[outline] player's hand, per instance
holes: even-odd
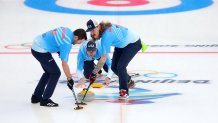
[[[84,77],[80,79],[78,83],[75,87],[78,88],[83,88],[85,85],[86,87],[85,82],[85,78]]]
[[[109,86],[110,82],[110,78],[106,77],[105,80],[105,85],[108,86]]]
[[[72,90],[73,89],[74,81],[71,77],[70,80],[68,77],[67,82],[67,84],[68,88]]]
[[[95,81],[97,77],[97,74],[92,73],[89,77],[90,84],[93,84]]]

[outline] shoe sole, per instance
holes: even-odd
[[[60,105],[56,104],[58,105],[53,104],[49,103],[51,104],[44,104],[46,105],[40,104],[40,106],[51,107],[58,107]]]
[[[41,105],[39,106],[50,107],[58,107],[58,105],[56,106],[51,106],[45,105]]]

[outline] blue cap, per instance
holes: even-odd
[[[98,26],[98,22],[96,20],[90,19],[87,23],[87,28],[86,32],[89,32],[96,28]]]
[[[96,45],[96,43],[92,41],[90,41],[87,43],[86,50],[89,51],[96,51],[97,50]]]

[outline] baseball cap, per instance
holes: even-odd
[[[90,41],[87,43],[86,50],[89,51],[96,51],[97,50],[96,45],[96,43],[92,41]]]
[[[91,20],[87,21],[87,28],[86,32],[89,32],[96,28],[99,24],[97,23],[99,22],[93,19],[89,19]]]

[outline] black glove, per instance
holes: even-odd
[[[75,81],[71,78],[67,80],[67,85],[70,90],[74,89],[73,88],[74,82]]]
[[[95,81],[97,77],[97,74],[91,73],[93,74],[90,74],[89,78],[90,84],[93,84]]]

